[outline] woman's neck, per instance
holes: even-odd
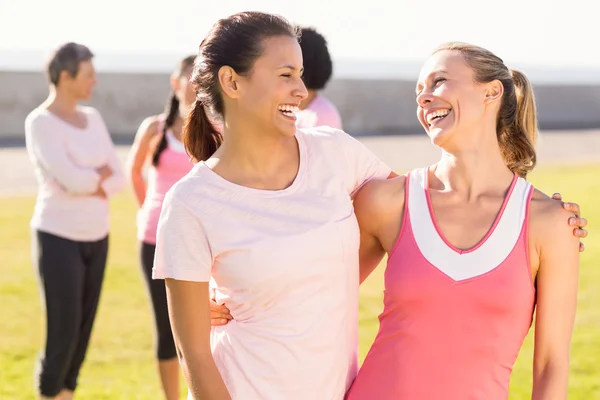
[[[224,136],[227,138],[207,163],[213,170],[225,178],[241,185],[263,189],[282,189],[288,186],[293,180],[298,172],[300,163],[299,144],[294,136],[290,136],[277,132],[269,134],[257,129],[248,129],[247,124],[245,129],[239,129],[235,123],[227,120]]]
[[[512,181],[514,174],[506,165],[501,153],[495,134],[491,134],[492,138],[488,140],[481,140],[468,146],[459,146],[451,151],[443,150],[441,159],[432,169],[435,176],[444,190],[450,190],[463,193],[468,201],[477,197],[482,193],[488,191],[492,188],[505,187]]]
[[[73,96],[52,86],[48,97],[41,106],[51,111],[63,115],[72,115],[76,113],[77,109],[77,99]]]

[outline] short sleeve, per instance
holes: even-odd
[[[343,173],[345,187],[353,199],[358,190],[369,181],[373,179],[387,179],[392,172],[391,168],[384,163],[370,150],[366,146],[356,139],[343,131],[332,128],[333,135],[338,143],[336,147],[343,154],[345,169]]]
[[[156,242],[156,246],[153,270],[153,279],[160,279],[171,278],[177,280],[200,282],[206,282],[210,280],[213,261],[208,239],[198,217],[182,202],[173,196],[178,192],[171,190],[167,194],[164,200],[158,224]]]

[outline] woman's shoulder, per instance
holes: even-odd
[[[359,142],[356,138],[344,131],[340,129],[327,126],[316,126],[318,127],[302,128],[297,128],[297,135],[301,136],[305,141],[312,144],[335,145],[335,146]]]
[[[29,112],[25,119],[25,123],[27,124],[31,124],[40,121],[45,120],[51,117],[51,115],[47,108],[42,106],[39,106]]]
[[[544,221],[565,217],[567,218],[573,214],[564,209],[562,202],[554,199],[538,189],[533,188],[533,192],[531,197],[530,212],[531,217]]]
[[[184,203],[194,203],[203,200],[207,198],[206,194],[211,191],[212,181],[211,172],[206,164],[202,162],[200,162],[193,165],[189,172],[174,184],[170,188],[166,196],[177,201],[180,201]]]
[[[530,231],[539,242],[541,244],[549,240],[558,236],[567,238],[572,237],[576,239],[572,234],[574,227],[569,226],[568,221],[574,214],[563,207],[563,202],[552,198],[538,189],[534,189],[531,200],[529,218]]]
[[[156,114],[158,115],[153,115],[145,118],[140,125],[139,131],[143,136],[148,137],[153,137],[160,133],[164,124],[164,118],[163,114]]]
[[[341,130],[327,126],[318,126],[320,127],[302,128],[297,130],[297,138],[302,141],[306,149],[312,164],[317,163],[335,164],[346,165],[354,163],[357,157],[356,156],[364,153],[365,146],[355,138]]]
[[[76,110],[87,117],[88,123],[91,123],[94,127],[98,128],[102,127],[104,131],[107,129],[104,120],[100,111],[95,108],[90,106],[86,106],[78,105]]]
[[[405,205],[405,194],[406,176],[399,176],[389,179],[375,179],[368,182],[360,189],[355,197],[353,205],[357,219],[361,228],[379,238],[380,241],[387,243],[389,241],[384,236],[380,236],[383,232],[387,232],[392,225],[398,227],[402,217]],[[390,230],[395,231],[395,227]]]
[[[374,179],[366,183],[357,193],[354,201],[356,206],[361,207],[365,206],[372,210],[388,210],[397,206],[404,206],[405,190],[407,178],[404,174],[390,179]]]
[[[90,116],[102,118],[101,114],[99,110],[93,107],[89,106],[78,105],[76,109],[83,114],[87,116]]]
[[[58,134],[62,131],[54,129],[56,123],[56,119],[47,108],[40,106],[30,112],[26,117],[24,122],[26,139],[27,138],[31,139],[38,136],[53,131],[54,135]]]

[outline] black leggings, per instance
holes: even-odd
[[[40,356],[36,374],[38,390],[41,395],[54,398],[62,389],[75,390],[80,369],[84,361],[99,301],[107,258],[108,246],[108,237],[95,241],[88,242],[71,240],[41,231],[32,231],[32,256],[38,275],[41,294],[46,313],[46,340],[45,349]]]
[[[145,279],[148,293],[153,307],[156,333],[155,338],[156,357],[160,360],[169,360],[175,358],[177,354],[169,319],[165,285],[164,280],[152,280],[152,271],[156,246],[145,242],[140,242],[140,257],[141,265]]]

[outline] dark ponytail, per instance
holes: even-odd
[[[154,151],[152,157],[152,165],[157,166],[159,165],[161,153],[167,148],[168,144],[166,133],[175,123],[180,116],[179,111],[180,101],[176,94],[173,90],[170,95],[164,111],[165,119],[162,129],[160,141]],[[193,54],[182,59],[172,77],[182,78],[189,68],[193,67],[196,56]]]
[[[183,136],[183,142],[187,152],[195,162],[207,160],[219,147],[223,140],[222,135],[215,129],[206,112],[205,108],[200,101],[196,100],[193,107],[188,116],[184,127]]]
[[[158,166],[160,158],[161,153],[166,149],[168,144],[166,136],[166,133],[169,128],[173,126],[179,115],[179,100],[175,94],[176,93],[171,93],[170,100],[167,105],[165,111],[166,118],[162,128],[161,139],[158,145],[154,151],[152,158],[152,165]]]

